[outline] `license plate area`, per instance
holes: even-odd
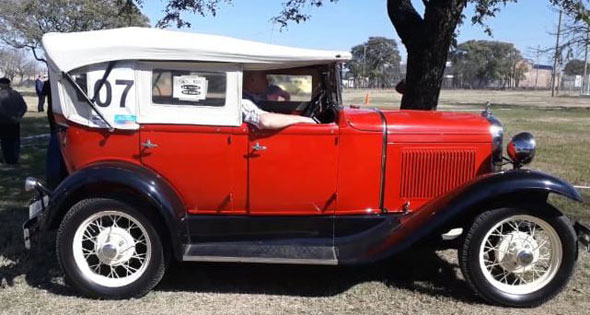
[[[43,196],[42,198],[36,197],[29,205],[29,219],[22,225],[24,244],[27,250],[31,248],[31,243],[34,236],[38,233],[39,229],[39,224],[43,214],[49,203],[49,196]]]
[[[41,199],[37,200],[33,202],[29,205],[29,219],[31,219],[35,217],[40,213],[45,210],[47,206],[49,201],[49,196],[45,196]]]

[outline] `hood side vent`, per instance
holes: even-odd
[[[429,149],[406,149],[402,151],[400,198],[431,198],[439,196],[468,181],[474,178],[476,173],[476,150],[451,150]]]

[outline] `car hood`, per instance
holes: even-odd
[[[466,113],[435,111],[401,110],[355,109],[346,109],[345,116],[348,124],[355,129],[366,131],[373,131],[382,132],[383,122],[380,116],[380,111],[386,121],[388,134],[391,140],[405,141],[430,142],[454,139],[465,139],[458,142],[466,141],[471,142],[491,142],[490,123],[486,118],[478,114]]]
[[[435,133],[440,134],[489,134],[490,124],[488,120],[480,115],[468,113],[433,111],[404,111],[382,111],[386,118],[389,132],[394,133],[431,134]]]

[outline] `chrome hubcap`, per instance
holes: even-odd
[[[135,242],[134,238],[129,231],[119,227],[112,227],[103,229],[96,238],[95,250],[97,256],[101,263],[112,266],[120,265],[130,259],[135,251]]]
[[[514,231],[501,238],[501,240],[498,246],[497,256],[497,260],[503,268],[512,272],[520,273],[526,271],[526,267],[536,262],[539,256],[539,246],[535,239],[528,233],[519,231]]]
[[[519,265],[525,267],[533,263],[534,259],[534,255],[531,251],[527,250],[523,250],[518,253],[517,258]]]
[[[104,263],[110,264],[110,263],[118,254],[116,247],[111,244],[107,244],[102,247],[102,248],[98,249],[97,254],[98,258]]]

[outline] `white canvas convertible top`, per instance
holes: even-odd
[[[43,36],[42,42],[50,66],[55,70],[67,72],[88,65],[117,60],[154,60],[224,62],[242,64],[248,69],[285,68],[350,60],[351,56],[350,52],[329,51],[294,48],[236,39],[230,37],[182,32],[150,28],[129,27],[116,29],[73,33],[48,33]]]

